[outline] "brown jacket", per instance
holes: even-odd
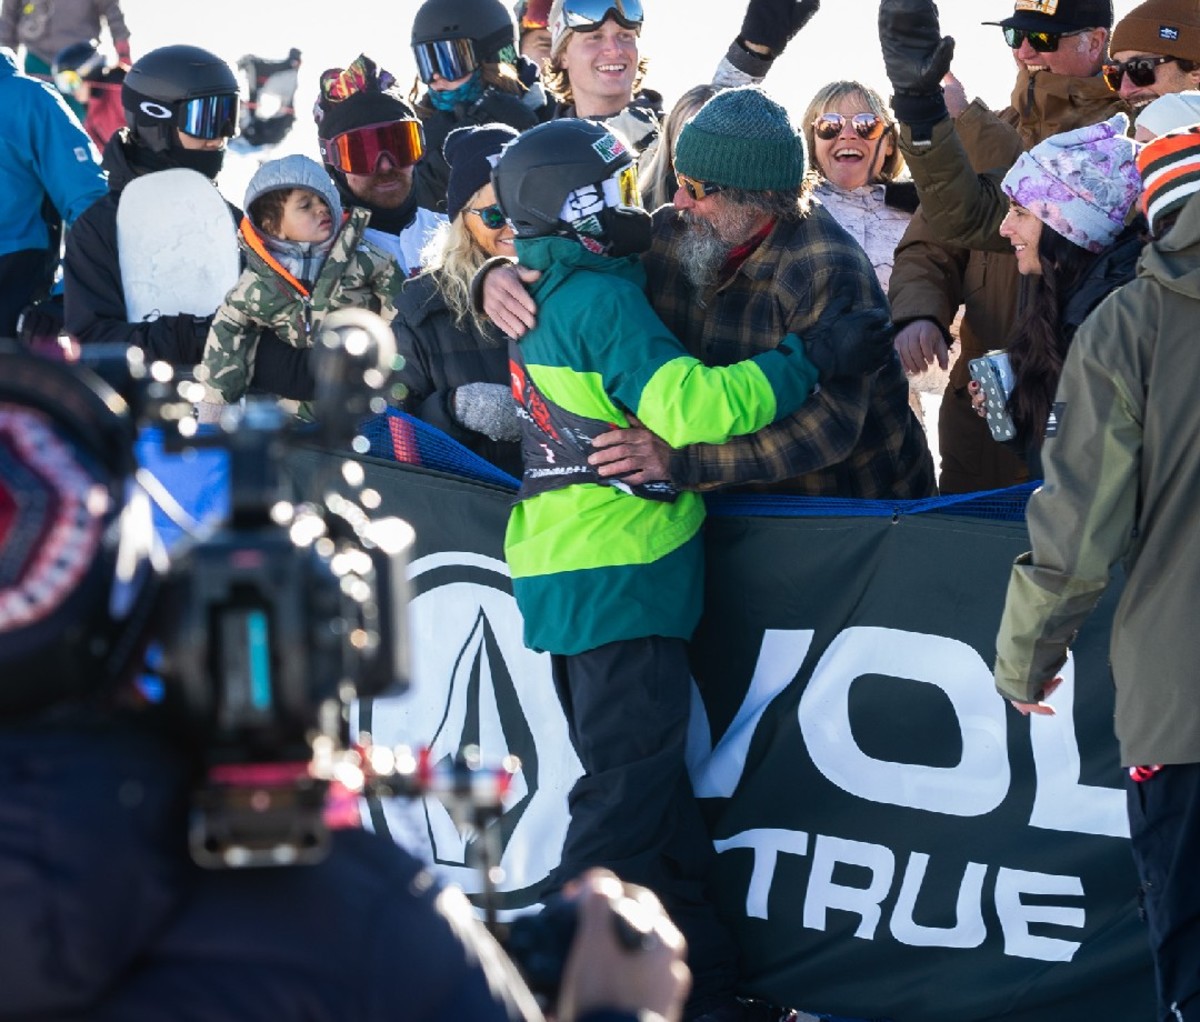
[[[947,332],[960,304],[965,308],[960,332],[961,355],[951,375],[943,403],[939,434],[942,462],[941,490],[949,493],[1009,486],[1024,478],[1024,467],[1017,456],[992,440],[985,422],[972,412],[966,390],[969,360],[992,349],[1006,346],[1016,312],[1019,280],[1010,246],[996,233],[1009,204],[998,183],[1020,153],[1053,134],[1106,119],[1130,108],[1098,77],[1080,78],[1020,70],[1009,109],[994,114],[977,99],[956,119],[936,125],[930,146],[914,147],[908,128],[901,129],[900,144],[923,201],[898,248],[888,294],[894,318],[899,326],[917,319],[933,319]]]

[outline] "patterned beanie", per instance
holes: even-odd
[[[518,132],[510,126],[500,123],[490,123],[485,125],[456,128],[448,134],[443,145],[443,154],[450,168],[447,189],[447,216],[452,221],[475,193],[491,180],[492,163],[489,158],[497,156],[504,145],[518,137]]]
[[[394,76],[363,54],[347,67],[327,69],[320,77],[320,91],[314,109],[320,139],[327,140],[357,128],[403,120],[416,120],[415,111],[404,99]]]
[[[1108,120],[1051,136],[1021,155],[1002,181],[1002,189],[1015,202],[1020,204],[1069,241],[1093,253],[1101,251],[1118,236],[1142,186],[1135,161],[1138,145],[1125,135],[1129,122],[1126,114],[1118,113]]]
[[[1147,0],[1117,22],[1113,30],[1109,48],[1112,53],[1129,51],[1142,54],[1168,55],[1188,60],[1200,62],[1200,7],[1195,0]]]
[[[674,163],[679,172],[698,181],[751,191],[785,191],[799,189],[806,172],[806,152],[802,134],[792,123],[786,110],[757,87],[747,86],[718,92],[682,127],[676,144]]]
[[[1193,125],[1161,136],[1146,144],[1138,155],[1137,164],[1145,182],[1140,203],[1153,235],[1157,236],[1160,223],[1165,216],[1180,209],[1195,192],[1200,191],[1200,125]]]

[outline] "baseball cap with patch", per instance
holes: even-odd
[[[1113,9],[1111,0],[1017,0],[1013,14],[1002,21],[983,23],[1029,31],[1041,31],[1061,34],[1096,27],[1111,28],[1113,21]]]

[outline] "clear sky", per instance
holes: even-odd
[[[414,76],[409,43],[411,21],[419,0],[199,0],[123,0],[122,6],[133,37],[134,56],[160,45],[185,41],[214,50],[232,63],[247,51],[266,57],[282,57],[294,45],[305,55],[296,106],[309,106],[315,97],[315,79],[326,67],[346,64],[364,50],[408,84]],[[876,28],[877,0],[824,0],[822,8],[777,64],[764,86],[798,115],[817,88],[835,78],[860,78],[887,94]],[[642,50],[652,63],[647,85],[662,92],[669,104],[689,86],[708,79],[739,26],[744,8],[739,0],[644,0],[647,11]],[[998,20],[1011,13],[1012,3],[1005,0],[941,0],[943,30],[957,39],[954,69],[972,96],[980,96],[992,105],[1005,105],[1014,77],[1013,61],[997,27],[980,25],[983,20]],[[1134,0],[1115,0],[1117,18],[1136,6]]]

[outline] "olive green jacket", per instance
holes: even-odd
[[[1111,656],[1116,689],[1115,725],[1124,765],[1200,762],[1200,628],[1195,599],[1200,590],[1200,530],[1195,523],[1200,490],[1200,402],[1200,338],[1194,326],[1200,313],[1200,195],[1191,197],[1172,231],[1143,251],[1135,280],[1111,293],[1082,324],[1068,353],[1044,447],[1045,484],[1031,497],[1027,516],[1033,552],[1020,556],[1013,570],[997,644],[996,686],[1005,697],[1034,702],[1061,668],[1074,635],[1109,584],[1110,567],[1123,559],[1128,578],[1112,625]],[[1079,678],[1079,699],[1103,678]]]

